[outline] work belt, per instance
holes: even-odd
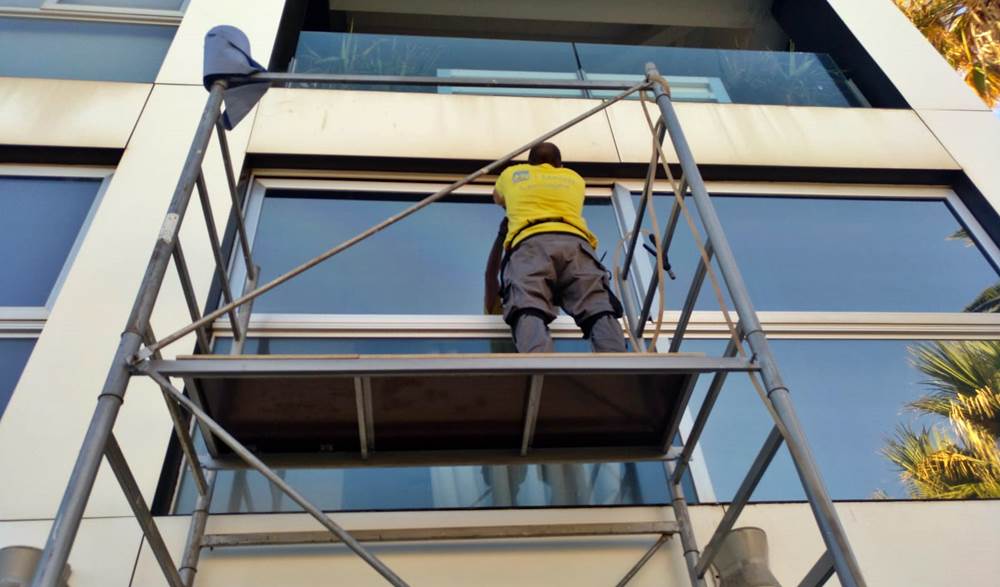
[[[566,220],[562,217],[544,217],[530,220],[523,226],[518,229],[510,239],[511,244],[515,242],[520,234],[527,229],[540,224],[551,223],[561,223],[573,228],[581,232],[586,233],[587,231]],[[505,250],[500,266],[500,280],[502,289],[504,271],[511,255],[524,241],[522,241],[513,246],[509,249]],[[588,240],[576,233],[565,233],[580,238],[590,244]],[[527,238],[530,238],[537,235],[532,235]],[[549,234],[547,233],[538,233],[541,234]]]

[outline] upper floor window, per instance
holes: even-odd
[[[0,17],[0,51],[5,57],[0,63],[0,76],[131,82],[150,82],[154,81],[176,31],[176,27],[165,25],[67,20],[60,19]]]
[[[94,211],[108,173],[102,170],[34,169],[10,167],[0,169],[0,415],[4,411],[48,315],[48,311],[57,296],[60,283],[67,273]]]
[[[443,83],[437,87],[395,86],[339,86],[351,89],[603,98],[611,93],[602,91],[502,89],[448,86],[448,77],[524,78],[566,80],[634,81],[644,77],[645,62],[653,61],[671,83],[675,101],[851,107],[869,105],[846,73],[825,53],[795,51],[794,41],[781,30],[765,3],[750,2],[736,10],[731,3],[713,10],[707,1],[704,10],[652,11],[642,6],[643,26],[630,19],[628,6],[620,6],[611,17],[592,2],[582,2],[571,11],[555,6],[539,6],[531,11],[531,19],[514,18],[503,2],[481,2],[459,14],[444,14],[413,3],[387,1],[373,7],[350,1],[335,2],[296,0],[304,17],[299,30],[281,32],[274,56],[292,72],[440,77]]]
[[[42,11],[48,11],[54,14],[61,12],[88,14],[128,14],[146,16],[171,16],[178,17],[182,15],[190,0],[0,0],[0,7],[12,7]]]
[[[58,282],[68,270],[72,255],[81,240],[84,227],[93,210],[103,180],[98,177],[56,177],[0,175],[0,276],[0,307],[48,307],[55,296]]]

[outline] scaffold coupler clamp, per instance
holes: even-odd
[[[659,73],[654,64],[650,63],[647,63],[646,68],[646,78],[648,82],[655,83],[660,85],[664,94],[669,97],[672,97],[671,90],[668,80]]]

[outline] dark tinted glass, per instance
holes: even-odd
[[[484,267],[504,211],[485,200],[474,202],[465,200],[436,203],[259,298],[254,307],[254,312],[374,314],[482,314]],[[412,204],[391,194],[381,196],[364,195],[365,199],[298,192],[269,192],[265,199],[254,242],[254,258],[263,270],[263,280],[269,280]],[[617,241],[616,225],[609,199],[589,201],[584,212],[593,230],[602,239],[602,249]]]
[[[96,196],[100,184],[99,180],[10,177],[0,177],[0,306],[44,306],[64,265]]]
[[[0,339],[0,415],[1,417],[12,395],[21,374],[35,344],[35,339]]]
[[[882,451],[902,423],[919,430],[925,425],[953,438],[953,423],[944,417],[928,416],[908,408],[908,404],[934,391],[927,383],[938,381],[920,371],[910,350],[923,343],[914,341],[865,340],[773,340],[772,345],[805,432],[832,498],[843,500],[863,500],[877,497],[904,498],[913,496],[896,467]],[[771,420],[746,376],[730,376],[702,435],[702,448],[718,500],[730,501],[770,430]],[[753,495],[755,501],[803,500],[804,494],[787,450],[783,447]],[[725,345],[720,341],[690,341],[687,350],[720,353]],[[692,411],[697,410],[707,388],[708,378],[702,378],[692,400]],[[1000,355],[992,341],[994,357]]]
[[[577,43],[576,48],[587,79],[605,79],[617,77],[624,79],[641,79],[647,62],[655,63],[660,73],[670,79],[674,99],[681,101],[705,101],[759,104],[799,105],[845,107],[861,105],[847,85],[842,74],[827,55],[814,53],[709,49],[693,48],[588,44]]]
[[[432,77],[506,77],[577,80],[577,64],[571,43],[393,35],[334,33],[302,31],[291,71],[306,73],[427,76]],[[404,85],[370,86],[350,85],[339,88],[452,93],[483,93],[498,94],[583,96],[578,90],[545,90],[462,88],[443,85],[435,87]]]
[[[401,35],[314,32],[302,31],[290,70],[302,73],[419,76],[443,78],[441,86],[389,85],[377,86],[330,86],[370,90],[577,97],[607,97],[617,92],[550,89],[461,88],[445,85],[448,77],[520,78],[559,80],[587,79],[592,80],[638,81],[643,78],[647,61],[653,61],[670,81],[674,100],[765,104],[855,107],[864,104],[828,55],[814,53],[703,49],[677,47],[638,46]]]
[[[0,63],[0,76],[132,82],[153,82],[176,31],[176,27],[168,26],[22,18],[0,18],[0,53],[4,58]]]
[[[757,310],[786,311],[961,312],[984,291],[998,281],[998,275],[981,251],[959,232],[964,228],[944,200],[892,200],[726,196],[713,196],[713,201]],[[667,295],[668,307],[680,308],[699,259],[689,228],[682,218],[668,256],[679,279],[669,282]],[[707,279],[696,309],[718,310],[718,304]],[[657,213],[664,219],[673,200],[660,196],[656,200]],[[692,201],[688,205],[697,220]]]

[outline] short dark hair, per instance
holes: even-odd
[[[562,167],[561,153],[558,147],[554,144],[550,142],[543,142],[532,148],[529,153],[529,163],[533,165],[549,164],[555,167]]]

